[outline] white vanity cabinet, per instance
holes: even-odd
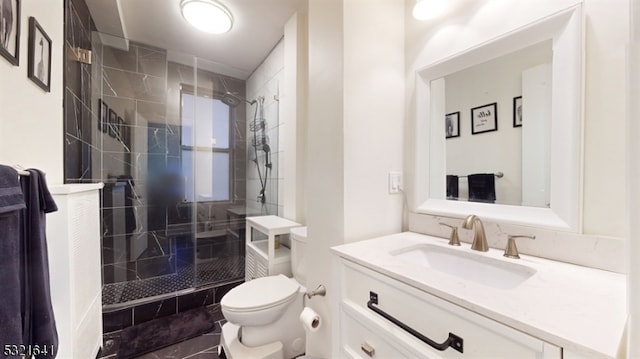
[[[59,211],[47,214],[47,234],[51,293],[51,297],[59,340],[57,357],[67,359],[96,358],[101,345],[103,337],[101,290],[101,282],[100,195],[99,191],[103,186],[102,182],[92,184],[70,184],[49,186]]]
[[[558,347],[504,325],[372,270],[343,258],[335,256],[334,306],[338,314],[334,324],[334,344],[333,357],[340,358],[531,358],[543,359],[562,358],[562,350]],[[452,341],[450,346],[443,350],[435,349],[401,327],[402,324],[394,324],[392,320],[397,320],[418,333],[439,344],[444,343],[451,333],[462,340]],[[385,313],[393,319],[386,318],[367,305]]]

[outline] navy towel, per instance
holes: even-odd
[[[493,173],[489,174],[474,174],[468,176],[469,200],[470,201],[478,202],[495,203],[496,198],[495,189],[495,177]]]
[[[44,357],[51,358],[55,357],[58,346],[58,335],[51,301],[48,257],[45,214],[57,211],[57,207],[49,191],[43,174],[39,170],[28,169],[30,175],[21,177],[22,190],[26,199],[27,209],[23,211],[26,236],[24,238],[26,284],[23,291],[24,297],[23,338],[24,342],[32,345],[47,346],[49,353],[35,357]]]
[[[11,167],[0,165],[0,215],[22,209],[26,207],[18,178],[18,174],[16,170]]]
[[[22,226],[20,217],[22,210],[26,207],[18,178],[18,173],[11,167],[0,165],[0,252],[2,256],[0,263],[0,308],[0,348],[4,349],[6,345],[24,345],[22,315],[23,309],[22,302],[24,280],[23,275],[23,255],[21,235]],[[20,357],[8,355],[15,359]]]
[[[447,175],[446,178],[446,195],[447,199],[457,200],[457,199],[459,195],[459,177],[455,175]]]

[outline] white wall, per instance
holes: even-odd
[[[324,283],[330,296],[334,287],[328,266],[331,258],[329,247],[401,231],[403,198],[401,194],[388,194],[388,171],[402,171],[402,153],[404,113],[404,3],[394,0],[319,0],[309,2],[309,68],[307,154],[307,220],[310,252],[308,288],[313,288]],[[328,298],[314,298],[308,302],[325,320],[319,331],[308,337],[307,354],[327,358],[331,357],[331,323],[337,314],[330,311]]]
[[[37,168],[43,170],[47,175],[48,184],[63,184],[63,47],[64,43],[63,26],[64,12],[63,1],[55,0],[23,0],[21,10],[20,49],[19,67],[13,66],[4,59],[0,57],[0,163],[10,165],[19,165],[29,168]],[[29,19],[33,15],[52,41],[51,93],[46,93],[27,77]]]
[[[284,81],[281,93],[281,118],[286,125],[282,126],[280,146],[285,155],[280,157],[281,161],[280,169],[284,180],[283,186],[279,189],[282,193],[283,216],[302,224],[306,224],[306,148],[307,88],[308,58],[307,15],[302,13],[295,13],[285,25],[284,46]]]
[[[345,145],[343,129],[344,122],[343,53],[343,0],[311,0],[309,4],[308,12],[309,64],[308,88],[307,141],[307,161],[306,165],[307,181],[307,203],[308,249],[313,255],[308,256],[308,272],[307,287],[312,288],[323,283],[331,296],[331,278],[328,268],[330,261],[329,247],[344,243],[345,222],[344,175],[344,149]],[[331,338],[331,313],[327,298],[314,298],[306,303],[322,316],[323,325],[318,332],[307,335],[307,354],[324,358],[330,358]]]
[[[584,194],[583,199],[584,233],[620,237],[624,235],[626,212],[622,204],[626,198],[625,183],[625,136],[621,130],[625,125],[626,84],[625,57],[625,47],[629,39],[628,26],[629,0],[584,0],[584,7],[586,34],[586,82],[584,124]],[[429,64],[484,42],[579,2],[575,0],[509,0],[466,1],[466,7],[452,10],[456,12],[437,22],[420,22],[413,19],[408,8],[406,29],[407,35],[406,50],[408,110],[407,134],[413,133],[415,127],[411,122],[415,114],[414,75],[419,64]],[[412,149],[407,147],[406,164],[414,163]],[[407,8],[414,1],[406,0]],[[409,183],[412,188],[419,184]]]
[[[257,200],[261,187],[256,164],[252,161],[247,161],[247,183],[246,202],[248,214],[268,214],[283,215],[283,195],[282,191],[284,178],[282,174],[282,168],[284,152],[280,142],[285,123],[285,119],[280,115],[280,104],[278,97],[286,95],[282,93],[284,76],[284,41],[280,41],[273,49],[263,62],[246,81],[246,96],[250,101],[264,96],[264,115],[267,125],[266,133],[269,138],[269,145],[271,149],[270,158],[272,162],[272,168],[267,176],[266,201],[264,205]],[[254,148],[251,144],[254,133],[249,130],[249,124],[253,122],[256,105],[247,105],[247,143],[248,159],[254,159]],[[260,170],[264,182],[265,172],[265,152],[259,149],[258,154]],[[258,110],[258,119],[260,115]]]
[[[388,171],[402,171],[402,154],[404,111],[404,54],[403,5],[396,0],[344,0],[344,7],[344,150],[345,242],[361,240],[399,231],[403,202],[402,194],[388,194]],[[368,10],[365,17],[362,13],[363,9]]]
[[[640,141],[636,140],[640,137],[640,101],[628,101],[627,128],[627,162],[628,167],[627,178],[627,186],[628,194],[626,206],[628,213],[627,236],[626,259],[629,268],[627,280],[627,306],[629,314],[627,331],[628,335],[627,346],[627,354],[628,358],[640,357],[640,342],[636,338],[640,338],[640,305],[636,304],[640,302],[640,262],[636,259],[640,251],[640,230],[636,225],[640,220],[640,204],[637,200],[640,196],[640,188],[636,184],[636,179],[640,177]],[[631,35],[627,66],[629,74],[628,90],[627,94],[629,99],[637,99],[640,94],[640,3],[632,0],[630,13]]]
[[[548,41],[499,58],[455,73],[445,77],[446,113],[460,112],[460,136],[446,140],[446,173],[461,176],[477,173],[490,173],[503,172],[504,177],[495,179],[496,195],[496,203],[516,205],[520,205],[522,197],[522,127],[513,127],[513,97],[522,96],[522,72],[527,69],[546,62],[551,63],[551,43]],[[471,135],[471,108],[485,105],[497,101],[497,116],[498,126],[496,131]],[[468,183],[464,178],[459,180],[459,198],[468,199]]]

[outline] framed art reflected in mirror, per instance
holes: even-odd
[[[448,114],[445,117],[445,130],[446,138],[452,138],[460,136],[460,111]]]
[[[522,125],[522,96],[517,96],[519,97],[514,97],[513,102],[513,127],[521,127]]]
[[[477,134],[487,132],[498,131],[497,112],[497,103],[489,104],[477,107],[471,109],[471,120],[472,134]]]

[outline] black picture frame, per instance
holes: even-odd
[[[115,138],[117,137],[117,132],[116,134],[118,123],[118,117],[115,111],[111,109],[109,109],[108,124],[108,133],[110,137]]]
[[[98,124],[98,130],[104,133],[108,132],[108,124],[109,108],[107,104],[101,99],[99,99],[98,102],[99,109]]]
[[[513,127],[522,127],[522,96],[518,96],[513,98]]]
[[[0,0],[0,54],[10,63],[15,66],[19,66],[20,42],[21,6],[21,0]]]
[[[46,92],[50,92],[51,80],[52,41],[34,17],[30,17],[29,22],[28,75],[29,78]]]
[[[483,133],[497,131],[498,129],[498,125],[497,102],[488,104],[472,108],[471,111],[471,127],[473,135]]]
[[[124,139],[123,137],[125,121],[124,120],[122,117],[118,116],[117,123],[117,140],[118,138],[120,142],[124,143]]]
[[[122,143],[125,148],[126,152],[130,152],[129,146],[130,144],[130,129],[132,129],[128,126],[126,126],[126,122],[124,122],[124,124],[121,128],[121,137]]]
[[[458,111],[451,113],[445,115],[445,135],[447,139],[451,138],[460,137],[460,112]]]

